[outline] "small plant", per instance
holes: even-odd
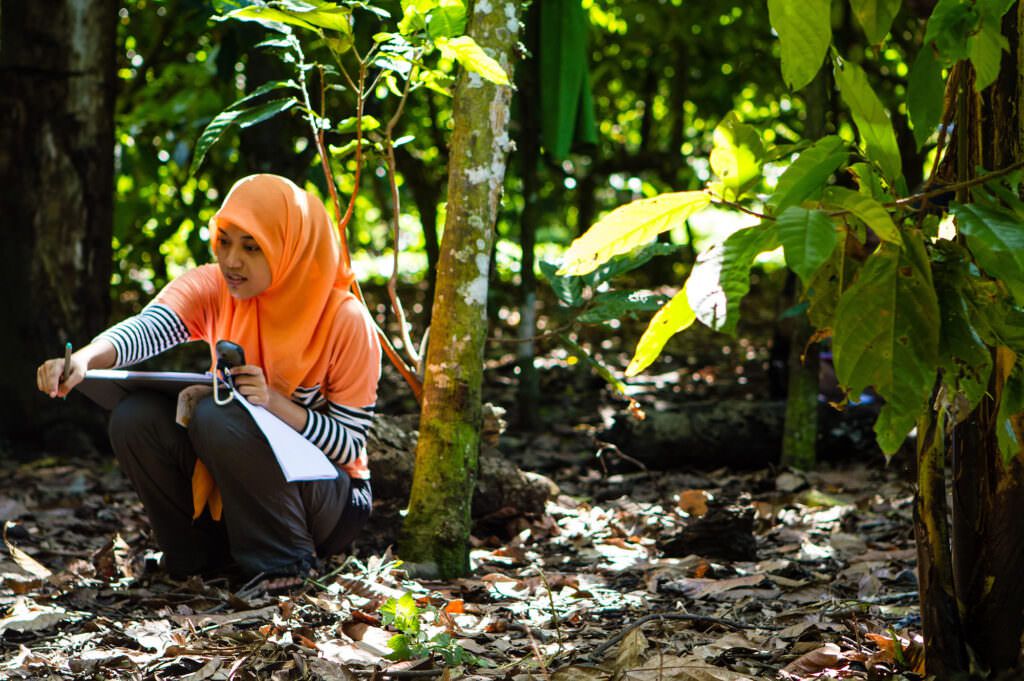
[[[392,637],[387,643],[393,652],[385,657],[392,660],[407,660],[439,654],[447,665],[471,664],[478,666],[486,666],[486,661],[465,650],[455,639],[449,631],[442,631],[429,638],[421,626],[421,616],[426,613],[434,615],[435,621],[440,615],[438,609],[430,605],[420,608],[411,594],[407,593],[398,599],[390,598],[380,607],[383,625],[392,627],[400,632]]]

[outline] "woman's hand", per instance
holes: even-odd
[[[266,407],[271,401],[271,391],[262,368],[257,365],[242,365],[230,368],[230,376],[235,389],[252,404]]]
[[[70,359],[70,367],[67,379],[61,382],[65,361],[63,357],[47,360],[37,368],[37,386],[39,390],[52,398],[64,397],[78,384],[84,379],[87,368],[86,362],[73,354]]]
[[[261,367],[254,365],[245,365],[230,368],[230,375],[236,390],[252,404],[262,406],[297,431],[302,432],[305,428],[307,417],[307,410],[268,386],[265,375]]]

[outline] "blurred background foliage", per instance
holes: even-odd
[[[729,111],[758,128],[780,162],[778,172],[766,171],[767,183],[780,173],[794,144],[814,136],[807,131],[808,105],[825,108],[826,129],[852,141],[855,133],[845,111],[839,107],[832,83],[793,94],[779,76],[779,50],[764,0],[581,0],[589,25],[589,72],[598,142],[578,146],[562,160],[542,155],[537,176],[536,271],[543,260],[556,261],[564,248],[604,213],[631,200],[670,190],[698,189],[710,178],[708,160],[714,128]],[[276,57],[254,47],[268,36],[259,25],[213,19],[219,3],[200,0],[125,0],[120,8],[119,43],[113,295],[113,320],[137,311],[151,295],[185,267],[209,260],[206,224],[235,178],[263,170],[288,176],[325,196],[323,177],[306,126],[293,110],[245,131],[231,130],[211,150],[194,178],[188,174],[196,139],[214,116],[237,99],[266,81],[291,76]],[[414,140],[396,151],[401,202],[400,279],[410,290],[407,306],[415,319],[428,314],[429,282],[444,214],[450,103],[444,95],[425,87],[413,92],[394,137],[413,136]],[[869,46],[845,3],[832,3],[834,42],[846,57],[863,65],[882,101],[892,105],[904,97],[908,65],[904,55],[916,53],[933,2],[922,0],[904,4],[883,47]],[[356,271],[385,322],[384,295],[376,293],[390,273],[393,247],[388,223],[392,209],[383,159],[369,155],[349,232]],[[492,299],[495,325],[514,326],[518,319],[522,217],[525,205],[523,164],[510,164],[494,256]],[[689,272],[696,249],[744,225],[732,215],[709,209],[662,237],[682,247],[631,274],[638,286],[675,285]],[[911,190],[920,183],[929,145],[918,151],[903,110],[890,106]],[[342,92],[331,94],[328,113],[335,120],[354,114],[354,103]],[[397,100],[383,91],[369,102],[367,112],[383,121]],[[353,160],[334,160],[344,200],[351,191]],[[522,149],[523,120],[513,120],[512,137]],[[530,107],[537,94],[521,84],[518,95]],[[398,1],[375,3],[400,18]],[[355,29],[371,34],[380,28],[364,20]],[[349,140],[328,137],[328,144],[340,145]]]

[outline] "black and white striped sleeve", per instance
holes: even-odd
[[[327,408],[326,412],[309,409],[306,427],[300,434],[323,451],[330,460],[340,466],[350,464],[358,458],[365,448],[366,437],[374,415],[374,407],[354,408],[327,401]]]
[[[118,368],[135,364],[154,356],[189,339],[189,333],[185,324],[171,308],[160,304],[150,304],[138,314],[119,323],[98,335],[95,340],[106,339],[114,345],[117,357],[114,368]]]

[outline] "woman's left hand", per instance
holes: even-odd
[[[243,365],[230,368],[230,376],[236,390],[248,400],[251,404],[265,406],[269,404],[271,397],[271,392],[262,368],[256,365]]]

